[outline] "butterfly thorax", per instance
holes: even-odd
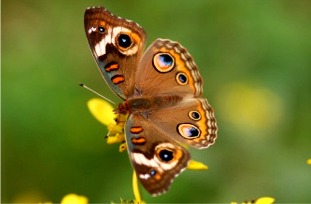
[[[163,95],[165,96],[147,97],[140,96],[138,97],[131,97],[126,100],[122,103],[119,104],[117,111],[118,113],[125,114],[139,112],[152,111],[169,107],[174,106],[181,101],[182,101],[182,97],[177,95]]]

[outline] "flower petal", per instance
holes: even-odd
[[[190,160],[187,167],[188,170],[207,170],[208,168],[206,165],[200,162],[192,160]]]
[[[107,138],[107,144],[110,144],[123,143],[125,140],[124,134],[120,134],[118,133],[115,135],[108,135]]]
[[[109,131],[108,136],[115,136],[117,134],[124,134],[123,128],[124,124],[120,124],[121,123],[117,124],[111,124],[108,126],[107,127]]]
[[[255,203],[256,204],[273,204],[275,200],[274,198],[268,197],[264,197],[257,199]]]
[[[88,199],[86,197],[77,195],[75,194],[69,194],[67,195],[62,199],[61,204],[86,204],[88,203]]]
[[[96,98],[92,98],[94,99],[90,99],[87,103],[87,105],[90,111],[95,118],[102,123],[107,126],[109,126],[112,124],[116,124],[115,120],[116,116],[114,112],[113,111],[114,109],[111,104],[106,101],[102,99]]]

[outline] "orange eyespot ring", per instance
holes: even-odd
[[[176,74],[176,80],[179,85],[186,85],[188,82],[188,78],[186,74],[182,72],[180,72]]]
[[[181,158],[182,156],[182,152],[179,148],[175,146],[171,143],[159,143],[155,148],[155,154],[157,158],[160,161],[167,163],[170,163],[175,161]]]
[[[174,68],[175,63],[175,59],[170,55],[172,54],[166,53],[157,53],[153,58],[153,65],[156,70],[161,73],[166,73],[170,71]]]
[[[197,121],[201,119],[201,114],[197,111],[190,111],[188,114],[188,115],[190,118],[191,119]]]

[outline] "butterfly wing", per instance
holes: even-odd
[[[143,51],[145,40],[145,34],[143,29],[136,23],[113,15],[109,11],[102,7],[91,7],[86,10],[84,20],[85,30],[90,47],[90,48],[97,63],[100,71],[103,77],[111,89],[119,96],[124,99],[133,93],[136,68]]]
[[[159,195],[166,192],[169,188],[174,178],[182,171],[186,168],[190,159],[190,155],[188,151],[171,139],[166,133],[159,130],[151,123],[142,116],[138,114],[132,114],[128,119],[125,130],[129,156],[138,178],[146,190],[153,196]]]
[[[160,130],[164,132],[171,138],[183,144],[186,144],[199,149],[207,148],[214,143],[217,137],[217,126],[216,121],[212,107],[208,103],[206,99],[202,98],[186,98],[174,106],[169,107],[160,109],[156,111],[150,112],[148,115],[148,120],[153,122],[156,127]]]
[[[138,110],[131,109],[132,113],[129,117],[125,128],[126,138],[130,160],[140,181],[147,191],[153,195],[158,195],[168,190],[172,181],[180,172],[186,168],[190,159],[190,153],[179,143],[184,143],[199,148],[203,148],[213,144],[216,137],[217,128],[213,111],[206,99],[201,98],[202,90],[202,80],[196,65],[187,51],[178,43],[168,40],[157,39],[148,49],[141,60],[145,39],[145,34],[142,28],[136,23],[115,16],[102,7],[93,7],[86,10],[85,15],[85,30],[91,50],[103,77],[112,90],[129,104],[133,102]],[[144,100],[134,100],[140,97]]]
[[[139,110],[145,118],[146,118],[160,130],[166,133],[169,137],[182,143],[190,145],[197,148],[206,148],[214,142],[217,136],[217,127],[213,109],[209,104],[207,100],[201,97],[203,89],[203,82],[197,67],[190,54],[179,43],[168,40],[157,39],[146,51],[140,63],[137,71],[135,88],[137,96],[149,100],[148,103],[137,100],[132,104],[149,104],[148,109]]]
[[[191,56],[183,46],[176,42],[164,39],[157,39],[148,48],[139,64],[135,81],[135,88],[141,92],[143,96],[176,95],[184,98],[187,97],[200,97],[203,90],[203,81],[196,65]]]

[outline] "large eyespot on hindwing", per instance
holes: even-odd
[[[157,53],[153,58],[153,65],[156,70],[157,71],[161,73],[166,73],[170,71],[174,68],[175,64],[175,59],[170,55],[172,54],[166,53]]]
[[[187,139],[194,139],[200,137],[201,133],[200,129],[194,125],[189,123],[182,123],[177,126],[177,132],[183,137]]]
[[[174,151],[171,150],[167,148],[160,148],[162,149],[158,149],[156,154],[161,161],[167,163],[168,163],[174,159]]]
[[[158,145],[155,148],[156,155],[160,160],[161,161],[168,163],[178,160],[182,157],[182,153],[181,149],[171,143],[162,143]]]

